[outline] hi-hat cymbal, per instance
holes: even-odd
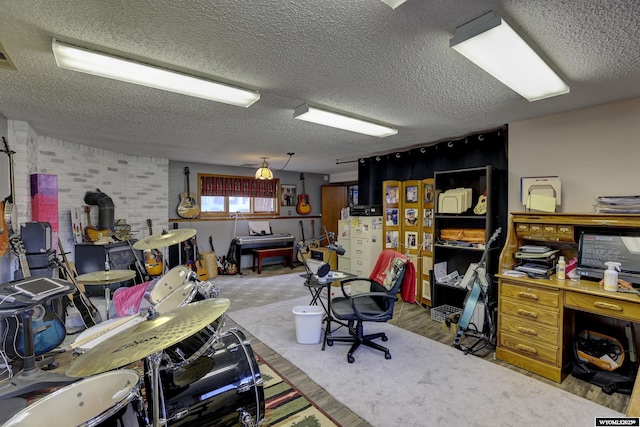
[[[66,374],[71,377],[83,377],[97,374],[122,367],[142,359],[167,348],[181,341],[199,331],[214,321],[226,311],[230,303],[230,299],[222,298],[216,298],[194,302],[177,308],[169,312],[158,315],[154,318],[149,318],[122,331],[95,346],[75,359],[66,370]]]
[[[133,248],[137,250],[155,249],[168,246],[182,242],[196,235],[196,229],[185,228],[183,229],[175,229],[162,234],[149,236],[134,243]]]
[[[115,283],[131,279],[136,276],[136,272],[132,270],[108,270],[106,271],[98,271],[84,274],[76,277],[76,281],[79,283],[88,284],[108,284]]]

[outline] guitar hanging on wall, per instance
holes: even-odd
[[[162,274],[163,270],[163,257],[161,253],[156,249],[145,249],[144,252],[145,264],[145,268],[147,272],[150,276],[158,276]],[[149,236],[153,235],[153,228],[151,219],[147,219],[146,222],[149,232]]]
[[[296,208],[296,212],[300,215],[308,215],[311,211],[311,207],[309,203],[309,195],[305,191],[305,180],[304,173],[300,173],[300,179],[302,182],[302,193],[298,195],[298,202]]]
[[[14,177],[13,156],[14,152],[9,149],[7,138],[3,137],[2,138],[4,145],[4,152],[8,158],[8,170],[9,190],[10,194],[2,201],[0,203],[0,256],[4,256],[8,251],[10,239],[18,234],[17,209],[14,201],[15,195],[15,184]]]
[[[187,191],[180,194],[180,202],[177,209],[177,213],[181,218],[190,219],[198,217],[200,213],[200,208],[197,203],[196,196],[195,194],[190,192],[189,174],[190,174],[188,167],[185,167],[184,170]]]

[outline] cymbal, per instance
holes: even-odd
[[[149,318],[122,331],[95,346],[79,356],[70,364],[66,371],[66,375],[73,377],[84,377],[116,369],[145,358],[177,343],[194,334],[220,317],[228,308],[231,300],[224,298],[215,298],[195,302],[182,306],[163,314],[159,314],[154,318]]]
[[[159,235],[151,235],[134,243],[133,248],[137,250],[155,249],[168,246],[182,242],[196,235],[196,229],[185,228],[183,229],[175,229]]]
[[[76,281],[79,283],[88,284],[106,284],[115,283],[131,279],[136,276],[136,272],[132,270],[108,270],[106,271],[98,271],[84,274],[76,277]]]

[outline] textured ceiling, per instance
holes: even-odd
[[[8,118],[27,121],[39,134],[129,154],[161,157],[174,160],[239,166],[258,163],[265,156],[276,170],[285,165],[288,151],[295,153],[286,170],[328,173],[354,170],[356,158],[461,136],[516,121],[640,96],[640,2],[636,0],[605,1],[543,0],[494,1],[482,0],[409,0],[394,11],[379,0],[264,1],[248,0],[68,0],[62,1],[0,0],[0,43],[15,64],[16,70],[0,69],[0,112]],[[492,10],[520,30],[555,67],[572,89],[570,94],[530,103],[448,47],[456,27]],[[51,38],[260,91],[261,100],[247,109],[184,96],[57,68],[51,50]],[[379,139],[291,119],[294,108],[306,102],[369,118],[398,127],[398,135]]]

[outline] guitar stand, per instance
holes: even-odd
[[[77,381],[77,378],[72,378],[60,373],[52,373],[44,371],[40,368],[40,365],[51,365],[53,362],[53,356],[45,357],[45,359],[37,363],[35,355],[33,339],[33,327],[31,314],[31,310],[27,308],[21,315],[23,326],[25,356],[22,368],[18,373],[14,374],[9,383],[0,388],[0,399],[4,399],[21,395],[40,389],[65,385]]]

